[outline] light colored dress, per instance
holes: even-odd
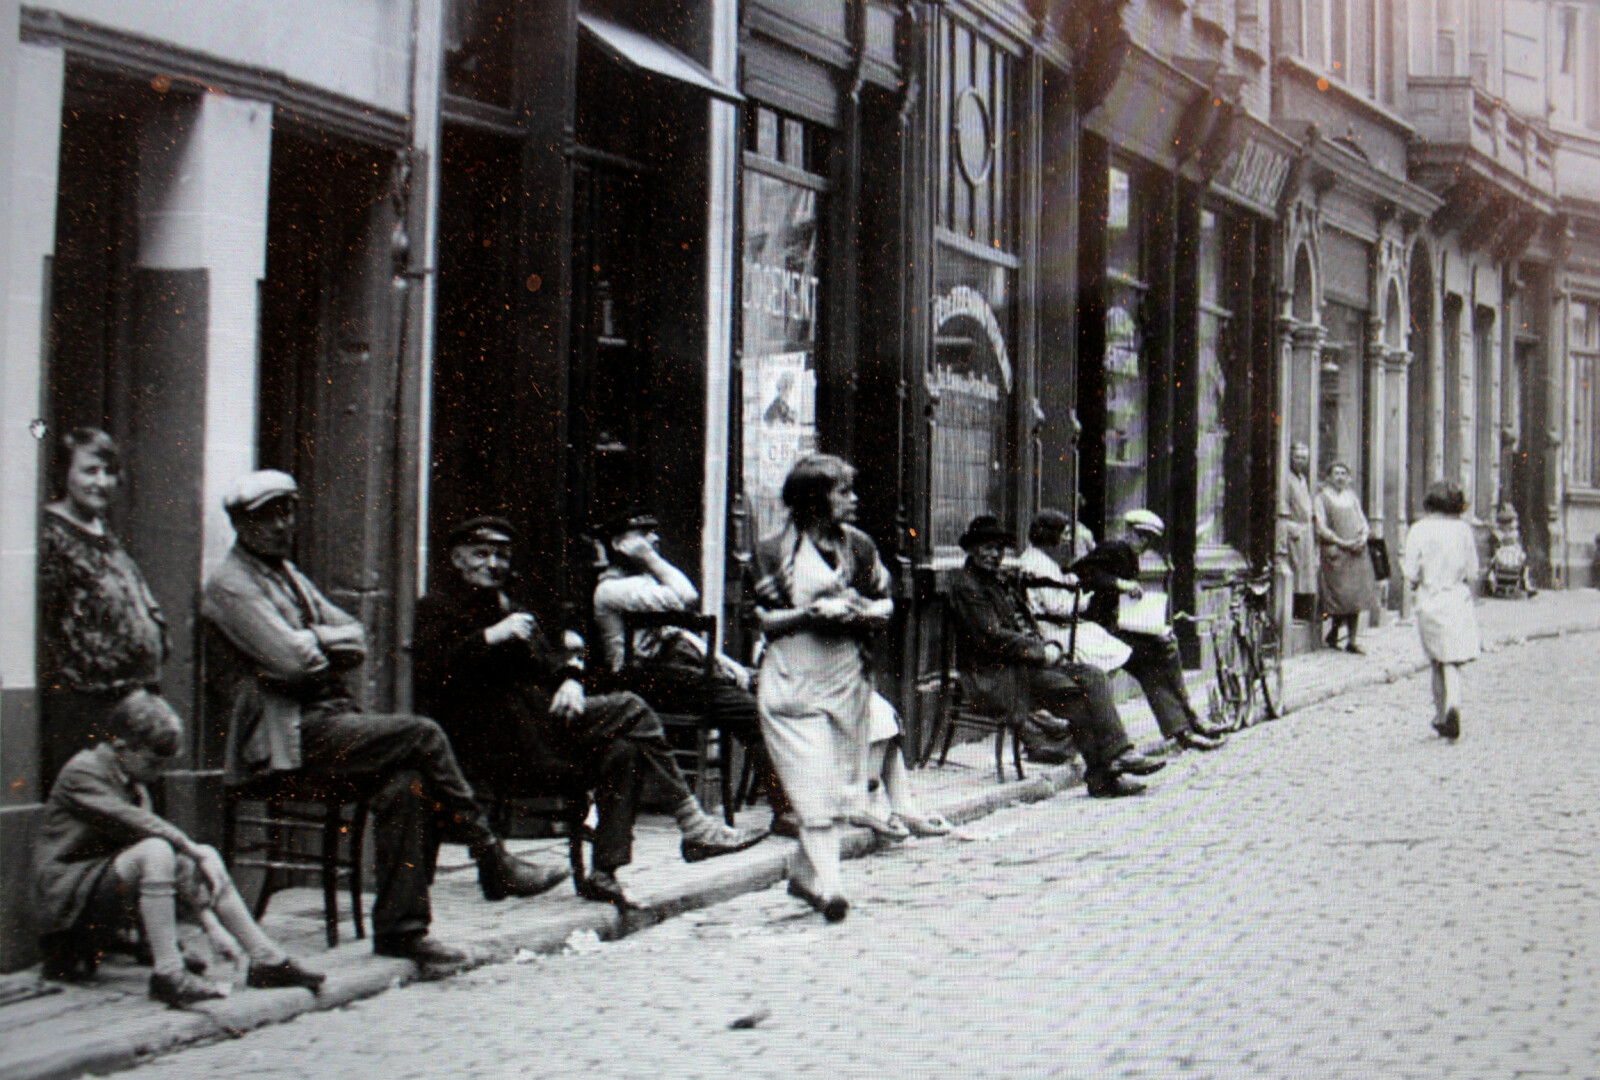
[[[1480,638],[1473,607],[1471,583],[1479,577],[1479,563],[1475,540],[1469,526],[1458,517],[1430,514],[1414,525],[1408,533],[1401,562],[1405,578],[1416,589],[1416,619],[1423,648],[1433,662],[1462,663],[1476,659],[1480,650]]]
[[[872,717],[870,711],[874,691],[861,640],[848,632],[804,628],[770,640],[762,656],[758,690],[758,707],[767,748],[793,808],[807,827],[822,827],[842,821],[859,805]],[[787,607],[805,609],[821,598],[850,594],[853,580],[860,582],[851,544],[845,545],[837,567],[830,566],[808,537],[801,536],[793,547],[792,563],[783,573]],[[888,573],[874,553],[869,578],[880,594],[888,592]]]
[[[1130,647],[1087,617],[1088,600],[1064,585],[1060,588],[1037,586],[1027,588],[1029,607],[1039,622],[1040,634],[1060,645],[1071,659],[1090,664],[1108,675],[1124,665],[1133,653]],[[1038,548],[1030,545],[1016,559],[1016,567],[1031,577],[1065,582],[1065,573],[1054,559]],[[1074,638],[1073,627],[1053,620],[1067,619],[1079,615]]]
[[[1366,610],[1373,604],[1375,580],[1366,544],[1371,530],[1353,488],[1341,492],[1325,487],[1316,495],[1315,524],[1321,550],[1321,602],[1324,615],[1354,615]],[[1360,550],[1351,551],[1334,542],[1334,537],[1348,542],[1360,541]]]

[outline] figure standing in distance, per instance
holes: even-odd
[[[1479,655],[1480,639],[1472,604],[1472,584],[1480,579],[1477,547],[1470,528],[1461,518],[1467,503],[1460,487],[1442,479],[1431,485],[1422,503],[1427,515],[1409,529],[1402,558],[1402,573],[1416,593],[1415,611],[1422,645],[1431,662],[1433,694],[1436,710],[1433,726],[1444,738],[1455,739],[1460,735],[1461,667]]]
[[[105,737],[104,720],[116,703],[131,690],[143,688],[158,692],[162,665],[169,647],[166,619],[138,567],[110,529],[105,517],[122,480],[121,457],[117,444],[104,430],[78,427],[64,436],[59,498],[45,505],[39,535],[40,642],[39,680],[43,725],[42,786],[47,791],[67,759]]]
[[[790,516],[782,530],[758,542],[751,586],[766,646],[758,675],[758,704],[767,747],[793,808],[801,820],[800,855],[790,882],[789,893],[812,904],[832,923],[845,919],[849,906],[841,884],[839,828],[857,806],[861,790],[872,683],[869,666],[869,638],[891,618],[890,577],[871,538],[854,526],[859,498],[854,489],[855,468],[837,456],[813,453],[795,463],[784,483],[781,496]]]
[[[1360,614],[1371,605],[1375,581],[1367,546],[1370,528],[1357,494],[1351,486],[1351,471],[1344,462],[1335,462],[1328,471],[1329,484],[1319,491],[1315,501],[1315,530],[1321,553],[1321,601],[1323,613],[1331,617],[1331,625],[1325,641],[1330,648],[1337,648],[1340,626],[1346,627],[1346,652],[1363,654],[1356,640]]]
[[[1281,530],[1280,549],[1291,572],[1291,601],[1290,618],[1313,623],[1318,580],[1318,546],[1315,528],[1313,496],[1309,484],[1310,450],[1306,443],[1296,441],[1291,448],[1289,470],[1279,495],[1278,516]]]

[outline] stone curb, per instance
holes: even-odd
[[[297,989],[240,993],[225,1000],[148,1019],[125,1030],[65,1046],[40,1047],[36,1056],[13,1061],[0,1072],[0,1080],[57,1080],[130,1068],[170,1050],[236,1038],[266,1024],[285,1022],[306,1013],[337,1008],[428,977],[409,960],[365,957],[357,969],[331,972],[319,996]],[[625,913],[599,904],[537,920],[536,924],[463,943],[470,961],[450,974],[483,965],[513,960],[519,953],[558,954],[574,935],[592,933],[601,940],[617,940],[678,915],[768,887],[786,878],[793,850],[759,850],[734,856],[724,871],[687,887],[634,897],[636,906]],[[1081,768],[1070,766],[1034,767],[1024,781],[1012,781],[934,808],[957,825],[976,820],[1014,803],[1041,801],[1082,782]],[[846,858],[861,858],[886,845],[866,829],[852,829],[844,838],[842,852]]]
[[[196,1010],[177,1012],[66,1047],[41,1047],[37,1056],[14,1061],[0,1073],[0,1080],[56,1080],[129,1068],[169,1050],[238,1037],[249,1030],[311,1012],[337,1008],[426,977],[410,961],[369,957],[356,970],[331,973],[320,996],[302,990],[252,991]],[[691,886],[636,898],[637,907],[625,913],[599,905],[541,920],[537,924],[468,943],[469,963],[459,970],[514,959],[518,953],[549,954],[560,952],[574,934],[594,933],[600,940],[616,940],[681,914],[771,886],[787,877],[790,851],[764,850],[735,856],[725,872]],[[1082,783],[1081,765],[1034,768],[1026,780],[1006,783],[934,808],[956,824],[978,820],[1010,804],[1042,801]],[[1288,695],[1285,712],[1296,712],[1364,687],[1393,682],[1427,669],[1427,661],[1421,659],[1351,673],[1351,678]],[[1516,634],[1503,634],[1485,643],[1493,650],[1572,634],[1600,632],[1600,618]],[[848,858],[862,858],[884,843],[862,828],[846,835],[842,853]],[[1158,739],[1147,746],[1152,749],[1162,746]]]

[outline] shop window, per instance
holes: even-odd
[[[1600,488],[1600,301],[1574,301],[1571,305],[1569,348],[1574,370],[1574,393],[1573,468],[1573,483],[1590,488]]]
[[[934,419],[930,443],[930,543],[936,554],[957,555],[956,541],[968,521],[978,513],[1010,514],[1016,444],[1014,356],[1016,275],[1015,170],[1016,139],[1011,114],[1011,56],[958,20],[946,17],[940,25],[939,170],[933,310],[934,346],[927,381]]]
[[[1244,450],[1242,421],[1248,414],[1244,360],[1235,330],[1234,309],[1236,284],[1241,281],[1233,249],[1233,222],[1212,210],[1203,210],[1200,215],[1198,282],[1200,304],[1197,367],[1196,458],[1197,475],[1196,542],[1198,547],[1241,546],[1243,517],[1235,503],[1244,501],[1245,485],[1229,490],[1229,460],[1236,464]]]
[[[1106,301],[1104,371],[1106,426],[1105,431],[1106,521],[1118,521],[1127,511],[1147,506],[1148,434],[1148,389],[1144,371],[1142,305],[1148,286],[1142,278],[1143,226],[1147,219],[1133,174],[1113,164],[1108,176]]]
[[[816,450],[817,352],[821,286],[820,222],[829,182],[807,170],[819,156],[820,132],[805,123],[760,106],[752,111],[745,158],[742,302],[743,351],[742,448],[744,495],[750,507],[755,538],[777,531],[786,519],[780,491],[791,466],[801,457]]]
[[[510,106],[513,84],[514,4],[507,0],[446,0],[444,32],[445,85],[449,93],[505,107]]]
[[[1363,387],[1365,311],[1331,302],[1325,305],[1324,321],[1328,334],[1319,372],[1318,460],[1319,474],[1325,476],[1334,463],[1343,462],[1363,485],[1366,478],[1364,452],[1367,440]]]

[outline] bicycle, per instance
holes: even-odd
[[[1256,575],[1241,574],[1202,588],[1205,592],[1227,587],[1229,596],[1225,614],[1204,617],[1181,615],[1177,618],[1207,626],[1213,652],[1215,683],[1208,694],[1212,726],[1230,732],[1255,723],[1255,694],[1259,687],[1266,720],[1283,715],[1283,658],[1282,639],[1272,603],[1273,577],[1271,570]]]

